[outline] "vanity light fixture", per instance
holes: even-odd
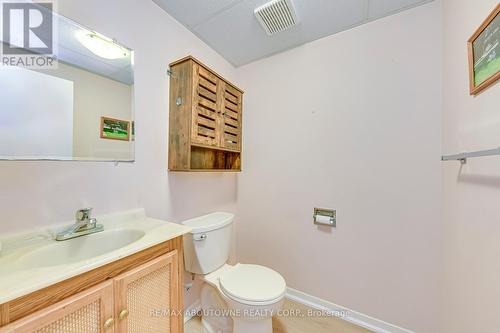
[[[127,56],[127,50],[121,46],[116,43],[113,39],[110,39],[94,32],[84,33],[78,36],[80,43],[93,53],[98,56],[102,58],[109,59],[116,59],[123,58]]]

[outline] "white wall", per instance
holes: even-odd
[[[134,160],[134,141],[129,141],[100,139],[100,125],[102,116],[131,121],[133,120],[133,96],[133,86],[128,85],[69,65],[59,64],[58,69],[55,75],[67,78],[74,82],[74,142],[73,157],[90,159],[94,158]]]
[[[441,180],[441,16],[440,3],[431,3],[303,46],[237,69],[245,93],[243,154],[244,170],[238,181],[238,226],[237,233],[238,259],[242,262],[253,262],[269,266],[282,273],[291,287],[403,327],[424,333],[439,332]],[[334,208],[338,210],[338,227],[333,230],[315,227],[312,222],[313,207]]]
[[[21,68],[2,66],[0,70],[0,100],[2,104],[0,114],[0,158],[25,158],[29,159],[36,158],[71,158],[73,151],[73,82],[55,77],[45,75]]]
[[[73,148],[73,153],[65,156],[81,159],[134,160],[134,141],[128,141],[100,139],[100,125],[102,116],[131,121],[133,120],[133,86],[128,85],[71,65],[59,63],[57,70],[37,70],[51,76],[67,79],[72,83],[74,98],[72,105],[73,127],[71,141]]]
[[[444,327],[442,331],[446,333],[468,333],[473,332],[490,333],[497,332],[500,325],[500,317],[498,313],[500,306],[500,212],[499,208],[500,192],[500,159],[496,157],[471,159],[468,164],[462,167],[456,162],[443,163],[444,227],[444,292],[443,297]],[[453,154],[459,152],[493,148],[500,146],[500,84],[491,87],[476,97],[469,96],[467,52],[466,42],[498,3],[497,0],[472,1],[468,0],[444,0],[444,75],[443,152]]]
[[[0,162],[0,233],[36,227],[56,222],[73,220],[75,209],[88,206],[95,208],[95,215],[138,207],[145,207],[148,214],[154,217],[175,221],[216,210],[234,211],[236,195],[236,174],[183,174],[167,172],[168,104],[169,79],[165,72],[169,63],[188,54],[192,54],[230,80],[235,78],[235,70],[231,65],[158,7],[152,1],[136,0],[66,0],[58,2],[60,13],[107,36],[111,36],[135,50],[135,115],[137,131],[136,140],[136,162],[120,164],[116,168],[112,163],[70,162]]]

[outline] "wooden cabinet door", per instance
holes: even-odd
[[[114,332],[113,282],[106,282],[75,295],[26,317],[0,329],[0,333],[106,333],[110,333]]]
[[[220,136],[220,147],[236,151],[241,151],[241,139],[242,117],[242,93],[228,84],[224,83],[222,85],[221,111]]]
[[[178,258],[178,254],[176,250],[149,262],[120,276],[115,279],[115,313],[117,320],[117,333],[177,333],[182,332],[180,309],[179,308],[179,299]]]
[[[221,82],[219,78],[194,62],[192,76],[192,91],[193,95],[192,100],[192,118],[191,139],[193,143],[214,147],[215,148],[219,146],[220,139],[218,130],[220,121],[220,98],[217,96],[221,94]]]

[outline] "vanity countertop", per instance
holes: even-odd
[[[54,236],[62,227],[66,227],[73,222],[55,226],[34,232],[5,236],[0,235],[0,241],[2,245],[2,251],[0,255],[0,305],[17,298],[94,269],[175,238],[190,232],[192,228],[179,224],[167,222],[147,217],[142,209],[125,212],[97,217],[98,223],[104,225],[104,232],[92,234],[61,242],[55,242]],[[43,253],[47,249],[56,249],[62,252],[68,249],[75,252],[75,246],[67,246],[76,239],[80,243],[72,243],[79,245],[85,237],[108,237],[120,236],[123,234],[144,235],[122,247],[98,255],[68,263],[50,264],[44,264],[43,255],[40,263],[30,264],[26,258],[33,257],[33,253]],[[79,253],[66,253],[64,258],[78,258]],[[55,258],[47,258],[49,262]]]

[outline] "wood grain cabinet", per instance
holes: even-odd
[[[170,252],[107,281],[25,317],[0,329],[0,333],[138,333],[182,333],[182,326],[181,306],[178,301],[180,291],[178,269],[178,251]]]
[[[190,56],[170,64],[170,105],[169,128],[169,170],[174,171],[241,171],[241,164],[242,113],[243,107],[243,92],[193,57]]]
[[[174,311],[180,309],[176,303],[177,295],[179,291],[177,265],[178,257],[176,251],[156,259],[141,266],[118,277],[114,280],[115,302],[115,312],[117,319],[117,332],[136,333],[151,332],[149,333],[179,332],[178,321],[170,318],[177,315]]]
[[[0,328],[0,332],[4,333],[30,333],[34,332],[39,333],[86,333],[115,332],[113,316],[114,311],[113,302],[113,284],[110,282],[106,282],[75,295],[65,300],[39,311],[4,328]]]

